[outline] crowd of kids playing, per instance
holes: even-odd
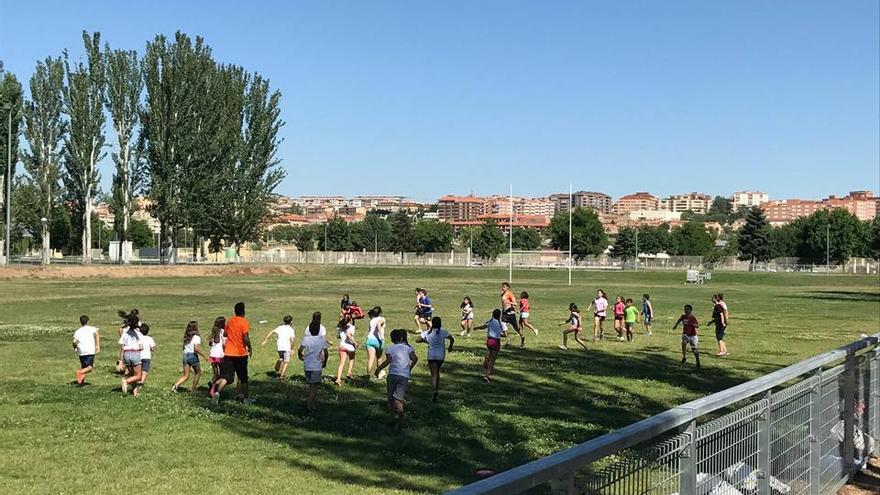
[[[317,395],[332,347],[336,347],[340,359],[332,383],[342,387],[346,380],[354,380],[354,368],[358,351],[357,322],[366,319],[369,324],[363,344],[367,354],[367,375],[386,380],[388,409],[398,427],[403,427],[405,397],[411,371],[420,360],[409,342],[410,330],[396,329],[389,331],[390,345],[386,343],[386,321],[381,307],[376,306],[366,311],[346,294],[342,298],[335,331],[337,341],[328,339],[320,311],[313,313],[298,346],[292,316],[284,316],[280,325],[266,334],[261,347],[274,337],[277,355],[274,368],[280,381],[288,377],[288,367],[293,355],[302,362],[305,382],[308,386],[306,404],[310,412],[317,407]],[[203,360],[212,366],[208,394],[214,404],[218,403],[225,388],[236,382],[234,399],[250,403],[248,361],[254,351],[250,338],[250,327],[244,302],[234,304],[233,317],[218,316],[214,321],[204,348],[198,322],[194,320],[187,323],[181,342],[182,375],[171,386],[172,393],[189,381],[191,392],[197,391],[201,378]],[[469,337],[473,331],[486,330],[486,352],[482,365],[482,379],[490,384],[502,343],[511,346],[511,329],[518,335],[520,347],[525,347],[527,329],[538,335],[539,331],[530,321],[529,292],[521,292],[518,301],[507,282],[501,284],[500,308],[493,309],[490,319],[481,325],[474,326],[475,308],[471,297],[465,297],[460,304],[460,337]],[[137,309],[118,312],[122,324],[117,329],[119,350],[115,371],[121,374],[121,391],[138,397],[147,382],[156,342],[150,335],[150,326],[142,320]],[[593,341],[604,340],[604,323],[609,310],[613,316],[613,328],[619,341],[633,342],[636,324],[642,322],[646,335],[651,336],[655,313],[649,294],[642,295],[640,309],[631,299],[618,295],[611,306],[604,291],[599,289],[586,311],[593,313]],[[433,402],[438,402],[441,371],[447,352],[452,352],[455,339],[443,326],[425,289],[417,288],[414,309],[415,343],[426,343]],[[100,330],[89,325],[89,316],[83,315],[73,337],[73,347],[81,363],[76,372],[76,383],[83,386],[87,375],[94,371],[96,354],[101,352]],[[674,331],[681,324],[681,366],[687,362],[688,348],[693,353],[697,369],[701,367],[697,334],[700,325],[689,303],[673,326]],[[726,356],[728,352],[724,340],[729,314],[722,294],[714,294],[711,321],[719,348],[717,356]],[[568,350],[569,336],[583,349],[589,348],[581,336],[583,321],[577,305],[571,302],[563,325],[561,349]]]

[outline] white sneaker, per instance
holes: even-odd
[[[625,340],[624,337],[618,337],[617,339],[618,341],[622,341]]]
[[[214,405],[219,405],[220,395],[219,393],[215,393],[211,398],[211,404]]]
[[[385,378],[385,377],[387,374],[385,370],[383,370],[379,373],[378,377],[380,380]]]
[[[125,395],[126,394],[128,393],[128,385],[126,381],[127,380],[123,378],[121,381],[121,385],[122,391]]]
[[[460,334],[460,336],[464,336],[468,335],[467,331],[462,331]]]
[[[568,347],[564,345],[559,345],[558,347],[563,350],[568,350]]]

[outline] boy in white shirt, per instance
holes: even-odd
[[[85,375],[93,371],[95,355],[100,352],[100,340],[99,329],[88,325],[90,318],[86,315],[82,315],[79,319],[81,327],[74,332],[72,344],[75,351],[79,357],[80,365],[76,372],[76,383],[81,386],[85,384]]]
[[[411,371],[418,361],[417,355],[407,343],[407,330],[398,329],[391,331],[391,338],[393,345],[388,348],[385,353],[386,358],[374,373],[378,377],[383,368],[390,367],[387,377],[388,409],[397,428],[402,430],[404,426],[404,410],[405,394]]]
[[[141,352],[141,364],[142,362],[141,378],[139,383],[140,387],[144,385],[151,368],[152,352],[156,345],[155,340],[149,335],[150,327],[145,323],[141,321],[140,328],[142,349]]]
[[[261,345],[264,346],[272,335],[276,335],[278,358],[275,364],[275,371],[279,373],[279,380],[283,381],[285,377],[295,339],[295,331],[291,324],[293,316],[287,315],[283,317],[283,324],[277,327],[268,333]]]
[[[313,317],[312,323],[308,326],[297,353],[298,357],[303,363],[305,376],[305,380],[308,385],[307,406],[309,412],[313,412],[316,408],[316,395],[322,379],[322,371],[326,366],[329,354],[327,342],[321,331],[325,329],[320,323],[320,313],[316,313]]]

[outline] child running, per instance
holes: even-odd
[[[140,328],[142,349],[141,352],[141,377],[139,383],[140,388],[144,386],[151,368],[152,357],[152,353],[156,346],[155,340],[149,335],[150,329],[149,325],[144,322],[140,322]]]
[[[283,324],[277,327],[268,333],[264,339],[261,345],[265,346],[269,338],[274,334],[277,340],[276,347],[278,355],[274,368],[278,376],[279,381],[284,381],[289,363],[295,339],[295,329],[291,326],[292,318],[291,314],[283,317]]]
[[[425,329],[425,330],[429,329],[434,309],[432,305],[432,302],[425,289],[417,288],[416,291],[416,323],[419,330]]]
[[[614,328],[617,334],[618,341],[624,340],[623,334],[624,330],[624,315],[625,305],[622,296],[618,295],[616,298],[615,303],[613,307],[614,319]]]
[[[350,381],[354,379],[353,372],[357,344],[355,340],[355,327],[352,323],[351,317],[346,315],[338,323],[337,330],[340,341],[339,346],[339,363],[336,376],[334,383],[338,386],[343,386],[342,374],[347,360],[348,362],[348,370],[347,377]]]
[[[490,383],[492,374],[494,370],[494,366],[501,348],[501,338],[506,338],[507,334],[502,324],[501,319],[502,313],[500,309],[494,309],[491,319],[484,324],[474,328],[476,330],[487,329],[487,337],[486,346],[488,351],[483,363],[485,371],[483,379],[486,383]]]
[[[432,398],[432,402],[437,402],[440,382],[440,371],[446,356],[447,350],[445,346],[445,341],[449,340],[448,352],[453,350],[454,338],[449,332],[442,328],[442,322],[440,317],[433,317],[431,327],[429,331],[423,331],[416,341],[418,343],[428,343],[428,349],[427,358],[431,376],[431,382],[433,391]]]
[[[684,313],[678,319],[673,328],[674,331],[680,323],[683,324],[683,331],[681,341],[682,358],[680,363],[683,367],[687,360],[687,346],[689,345],[695,357],[696,363],[696,369],[701,369],[698,348],[698,341],[697,332],[699,325],[697,319],[692,315],[693,307],[689,304],[684,306]]]
[[[597,290],[596,297],[587,309],[587,311],[593,310],[594,314],[594,330],[593,341],[602,340],[604,331],[603,327],[603,323],[606,317],[606,313],[608,305],[607,297],[604,291],[600,289],[601,290]]]
[[[317,392],[321,382],[322,369],[326,367],[328,357],[327,342],[323,334],[327,332],[321,324],[321,312],[314,312],[311,322],[308,326],[297,353],[298,358],[303,362],[306,383],[308,383],[307,408],[310,413],[316,410],[316,400]]]
[[[639,316],[639,310],[635,307],[631,298],[627,298],[626,301],[626,305],[624,311],[624,322],[626,334],[626,339],[628,342],[632,342],[634,337],[633,330],[634,325],[637,323]]]
[[[646,335],[652,335],[652,330],[651,330],[654,313],[652,303],[651,303],[649,294],[645,293],[647,294],[643,294],[643,301],[641,314],[646,331]]]
[[[179,386],[188,380],[190,376],[190,369],[193,373],[193,382],[191,388],[192,393],[196,391],[201,377],[201,369],[199,357],[200,356],[207,361],[209,360],[201,352],[201,339],[199,333],[197,321],[193,320],[187,324],[183,338],[183,375],[172,385],[171,392],[176,392]]]
[[[85,376],[93,371],[96,353],[100,353],[100,340],[99,329],[89,325],[89,317],[86,315],[81,315],[79,319],[81,327],[74,332],[72,344],[75,351],[78,355],[80,366],[76,371],[76,383],[80,386],[85,385]]]
[[[209,342],[209,358],[208,360],[211,365],[212,371],[212,376],[209,389],[209,396],[213,399],[215,392],[215,388],[216,382],[221,378],[221,367],[225,354],[224,349],[226,340],[224,335],[224,331],[226,324],[226,318],[222,316],[216,318],[212,328],[211,335]]]
[[[474,306],[470,297],[466,296],[460,305],[461,315],[460,325],[462,329],[460,336],[468,337],[473,327],[474,311]]]
[[[532,330],[537,337],[538,333],[538,329],[529,322],[530,310],[529,296],[528,292],[523,291],[520,295],[519,307],[520,315],[519,324],[521,328],[528,328]]]
[[[386,350],[386,358],[376,371],[376,377],[384,368],[389,367],[387,378],[388,410],[393,419],[392,424],[402,430],[404,426],[404,407],[406,390],[411,371],[418,361],[417,355],[407,342],[407,331],[402,329],[396,329],[391,332],[392,345]]]
[[[122,362],[126,369],[126,377],[122,378],[121,387],[123,393],[127,394],[131,385],[134,385],[133,393],[134,397],[139,395],[139,385],[142,369],[141,353],[142,349],[141,335],[139,331],[139,320],[136,315],[130,314],[125,329],[119,340],[120,349],[122,353]]]
[[[567,341],[568,334],[574,333],[574,340],[586,350],[587,348],[586,344],[580,339],[579,334],[582,329],[582,322],[577,305],[574,303],[570,303],[569,308],[569,318],[559,326],[569,325],[569,328],[563,332],[563,343],[558,347],[563,350],[568,350]]]
[[[516,313],[516,299],[508,282],[503,282],[501,285],[501,298],[502,310],[501,321],[508,326],[513,327],[514,331],[518,334],[521,340],[520,346],[521,348],[525,346],[525,337],[518,324],[518,321]],[[510,345],[509,337],[506,345]]]
[[[118,335],[121,339],[123,333],[127,330],[130,317],[131,316],[137,317],[139,323],[139,310],[135,308],[127,313],[123,310],[119,310],[117,313],[122,320],[122,322],[118,330]],[[118,358],[116,362],[116,367],[115,369],[117,373],[127,373],[128,371],[123,362],[123,351],[120,349]]]
[[[378,365],[378,361],[382,355],[384,347],[384,335],[386,324],[386,320],[382,313],[382,307],[376,306],[368,311],[368,315],[370,316],[369,329],[365,343],[365,347],[368,355],[367,372],[368,379],[371,378],[374,367]]]

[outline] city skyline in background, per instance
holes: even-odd
[[[219,61],[240,64],[267,76],[282,93],[283,129],[279,156],[288,175],[276,192],[287,196],[395,194],[426,202],[445,194],[506,194],[511,183],[517,196],[548,196],[569,188],[603,191],[614,197],[641,190],[664,196],[700,189],[726,196],[738,190],[760,189],[775,198],[820,198],[866,188],[878,195],[880,184],[880,11],[877,2],[855,1],[842,4],[741,2],[725,4],[647,2],[635,6],[571,2],[547,5],[488,2],[404,6],[391,2],[315,4],[269,4],[245,11],[232,2],[170,4],[54,3],[52,7],[18,2],[6,6],[10,18],[40,19],[40,23],[12,23],[0,33],[3,64],[26,85],[37,60],[69,50],[74,59],[81,55],[81,30],[98,30],[112,47],[139,50],[157,33],[172,34],[177,29],[206,38]],[[107,159],[101,164],[102,188],[108,190],[113,168]]]

